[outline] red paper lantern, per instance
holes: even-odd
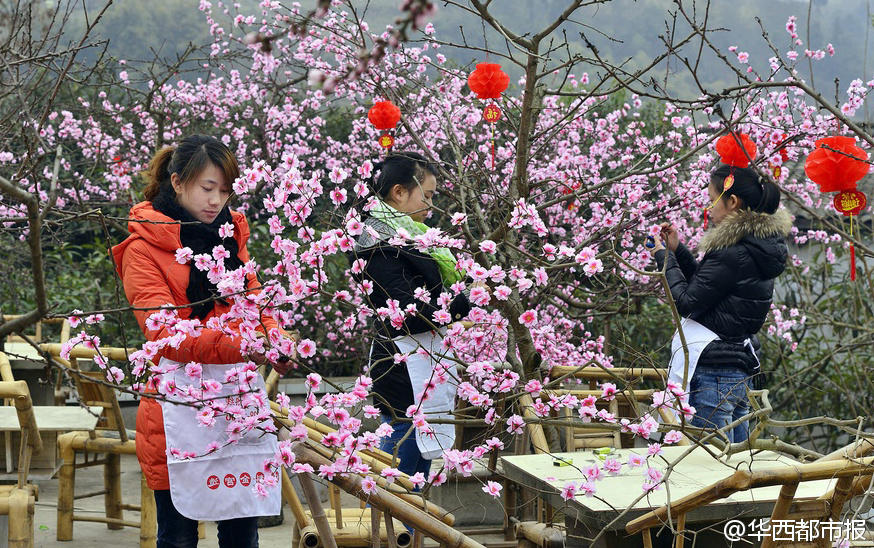
[[[857,182],[869,172],[869,166],[866,162],[868,156],[867,152],[857,146],[853,137],[832,136],[815,141],[815,150],[808,155],[805,164],[805,172],[809,178],[818,184],[822,193],[828,192],[854,190]]]
[[[509,77],[501,68],[499,64],[493,63],[478,63],[475,70],[469,75],[468,84],[471,90],[476,94],[478,98],[483,100],[498,99],[507,88],[509,84]],[[490,103],[483,109],[483,118],[486,122],[494,124],[502,117],[501,109],[495,103]],[[494,142],[494,137],[492,137],[491,148],[491,164],[493,170],[495,161]]]
[[[509,77],[501,68],[499,64],[491,63],[478,63],[475,70],[469,75],[468,84],[471,90],[481,99],[496,99],[500,98],[502,92],[506,90],[509,84]]]
[[[754,159],[757,153],[757,147],[747,134],[730,133],[719,138],[716,143],[716,152],[720,157],[720,162],[736,167],[744,168],[748,167],[751,160]]]
[[[378,130],[389,130],[395,127],[400,120],[401,116],[400,109],[390,101],[376,101],[368,112],[368,119]]]
[[[401,116],[400,109],[390,101],[378,101],[368,110],[368,120],[378,129],[386,132],[379,137],[378,142],[383,148],[389,148],[393,145],[394,141],[393,137],[387,132],[395,127],[400,120]]]
[[[805,162],[805,172],[808,177],[819,185],[821,193],[839,191],[833,201],[834,208],[840,213],[849,217],[849,236],[853,237],[854,216],[859,214],[866,204],[866,196],[856,189],[856,183],[868,173],[867,152],[856,146],[854,137],[831,136],[815,141],[815,149],[808,156]],[[850,278],[854,281],[856,277],[855,247],[851,239],[850,244]]]

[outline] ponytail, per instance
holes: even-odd
[[[772,214],[776,212],[780,204],[780,190],[776,183],[768,177],[762,176],[760,180],[762,184],[762,196],[758,204],[755,208],[755,211],[770,214]]]
[[[437,168],[418,152],[395,152],[388,155],[384,160],[373,163],[373,175],[370,181],[371,190],[381,199],[385,199],[395,185],[399,184],[408,191],[420,184],[423,176],[427,173],[437,176]]]
[[[147,170],[141,173],[146,180],[147,184],[144,190],[144,196],[147,201],[151,201],[160,194],[163,185],[170,186],[170,174],[168,168],[175,150],[175,146],[165,146],[156,153],[152,159]]]
[[[773,180],[766,176],[762,176],[750,167],[743,168],[731,166],[727,164],[721,164],[711,173],[711,182],[719,194],[734,195],[740,199],[742,209],[769,214],[776,213],[780,203],[780,189]],[[734,184],[728,189],[724,189],[724,181],[729,176],[733,176]]]

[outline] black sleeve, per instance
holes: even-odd
[[[720,250],[709,253],[701,263],[693,276],[687,279],[682,270],[675,254],[667,250],[661,249],[654,254],[659,267],[666,263],[665,275],[678,311],[681,316],[696,319],[712,308],[726,296],[735,283],[735,277],[736,271],[730,250]]]
[[[433,314],[441,309],[437,299],[443,291],[442,284],[427,288],[431,297],[428,303],[414,297],[414,291],[418,288],[412,286],[410,278],[405,270],[405,262],[397,256],[392,256],[393,250],[385,252],[374,252],[367,262],[364,272],[374,283],[374,303],[377,307],[391,299],[397,300],[402,310],[412,303],[416,306],[417,311],[416,315],[406,315],[402,329],[395,329],[388,320],[384,322],[394,336],[426,332],[441,326],[435,322]],[[467,315],[470,309],[469,301],[461,292],[450,303],[448,310],[454,322]]]
[[[678,264],[683,274],[687,280],[692,278],[697,270],[698,266],[698,262],[688,248],[684,244],[680,243],[675,253]]]

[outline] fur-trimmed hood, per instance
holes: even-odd
[[[763,239],[774,236],[785,238],[791,231],[793,218],[785,208],[780,208],[775,213],[770,214],[745,210],[738,210],[729,214],[719,223],[705,233],[698,246],[698,250],[704,253],[727,248],[737,244],[746,237],[751,236],[759,239]]]
[[[766,279],[777,277],[784,270],[788,252],[785,241],[792,228],[792,217],[786,209],[780,208],[773,214],[741,210],[736,211],[728,215],[718,224],[706,232],[698,246],[698,250],[705,254],[739,245],[744,248],[758,268],[762,276]]]

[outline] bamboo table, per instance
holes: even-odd
[[[623,462],[622,473],[617,476],[606,476],[595,484],[597,491],[592,498],[580,493],[573,500],[565,501],[559,496],[565,485],[583,480],[582,470],[594,463],[601,463],[591,450],[569,453],[506,456],[500,458],[504,476],[523,486],[533,489],[558,511],[564,514],[567,531],[567,546],[590,546],[588,541],[604,529],[608,532],[602,538],[604,546],[616,545],[629,535],[623,530],[629,521],[666,504],[669,500],[676,500],[729,476],[739,467],[748,467],[753,470],[798,464],[792,458],[770,451],[740,453],[718,461],[702,447],[663,447],[663,455],[649,459],[655,468],[665,471],[671,463],[675,463],[667,482],[634,503],[641,494],[646,467],[629,468],[625,465],[631,452],[646,457],[647,448],[616,449],[611,456]],[[753,519],[769,517],[780,492],[780,485],[744,491],[689,512],[686,517],[686,524],[719,522],[739,518],[746,523]],[[833,487],[834,479],[800,483],[796,498],[817,498]],[[553,465],[554,456],[572,461],[572,465],[559,467]],[[618,520],[614,521],[629,505],[630,510]],[[689,454],[680,460],[680,456],[691,450]],[[719,452],[711,447],[715,455]]]
[[[98,406],[82,407],[34,406],[33,409],[38,429],[43,440],[43,452],[34,456],[31,465],[31,477],[52,476],[56,471],[58,464],[57,434],[70,431],[93,431],[104,408]],[[0,430],[7,438],[5,456],[6,472],[11,473],[17,466],[16,460],[18,455],[17,445],[20,441],[20,429],[15,406],[0,406]]]

